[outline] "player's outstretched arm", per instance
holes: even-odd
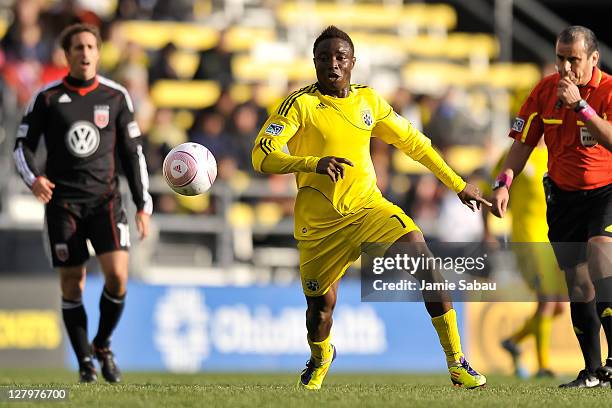
[[[352,167],[354,166],[352,162],[346,158],[331,156],[327,156],[320,159],[317,164],[316,169],[316,173],[321,174],[327,174],[334,183],[338,181],[344,177],[345,168],[343,164],[346,164]]]
[[[480,209],[482,204],[488,207],[492,207],[492,204],[484,198],[483,198],[479,188],[474,185],[467,183],[465,187],[462,191],[457,194],[462,203],[464,204],[473,211]]]
[[[518,176],[523,169],[534,147],[523,143],[519,141],[515,141],[511,147],[509,152],[501,168],[502,169],[497,178],[497,184],[502,184],[494,189],[492,197],[492,206],[491,211],[497,217],[501,218],[506,214],[509,198],[509,188],[514,177]]]

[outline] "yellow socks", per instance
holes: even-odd
[[[461,347],[460,338],[457,324],[456,313],[454,309],[450,309],[449,311],[440,316],[434,317],[431,319],[439,338],[440,342],[445,353],[448,367],[455,365],[459,362],[460,358],[464,356]]]
[[[511,341],[517,344],[523,340],[526,337],[532,334],[536,334],[538,327],[538,316],[534,315],[524,322],[523,327],[510,337]]]
[[[317,367],[321,365],[331,361],[333,357],[333,348],[330,341],[331,335],[324,340],[319,342],[312,341],[308,337],[308,341],[311,351],[311,357]]]
[[[546,370],[549,366],[549,357],[553,316],[538,316],[535,333],[537,354],[539,367]]]

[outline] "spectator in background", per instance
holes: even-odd
[[[391,105],[394,109],[397,112],[410,121],[414,127],[422,131],[423,129],[423,125],[421,117],[421,109],[410,91],[405,88],[398,88],[391,100]]]
[[[157,20],[187,21],[193,20],[194,0],[174,0],[170,1],[166,0],[158,0],[154,2],[152,19]]]
[[[42,69],[41,78],[41,82],[44,84],[60,79],[67,75],[68,69],[66,59],[63,50],[58,44],[54,49],[49,62],[43,65]]]
[[[147,138],[150,157],[147,157],[151,171],[155,172],[161,169],[163,159],[166,155],[173,147],[178,145],[187,141],[187,136],[186,132],[174,123],[174,112],[168,108],[159,108],[155,114],[152,125],[148,133],[148,138]]]
[[[245,103],[238,106],[232,116],[231,129],[231,142],[234,147],[234,156],[240,169],[254,175],[259,174],[253,171],[251,160],[251,151],[261,125],[258,120],[258,113],[256,108],[251,103]]]
[[[170,42],[160,49],[152,59],[152,61],[149,67],[149,83],[150,85],[161,79],[178,79],[178,76],[175,70],[170,63],[172,56],[176,51],[176,46],[171,42]]]
[[[225,119],[222,114],[213,109],[209,109],[202,112],[195,125],[190,137],[191,141],[201,144],[207,147],[216,158],[218,166],[218,178],[226,180],[231,178],[238,166],[234,147],[231,143],[231,137],[227,132]]]
[[[53,48],[50,41],[46,39],[43,34],[43,28],[40,22],[40,2],[36,0],[22,0],[16,2],[13,8],[15,18],[2,39],[0,43],[5,53],[6,59],[10,62],[16,62],[28,60],[34,60],[41,63],[49,61],[51,51]]]
[[[229,50],[226,31],[222,30],[219,35],[219,39],[217,45],[211,49],[205,50],[200,52],[200,59],[199,64],[193,76],[193,80],[214,80],[219,82],[222,87],[226,87],[234,83],[234,78],[231,61],[234,54]]]

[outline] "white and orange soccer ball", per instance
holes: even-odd
[[[201,194],[210,189],[216,178],[217,174],[217,167],[216,160],[211,152],[205,147],[197,143],[190,142],[179,145],[173,148],[166,156],[163,163],[163,175],[168,185],[177,193],[188,196],[193,196]]]

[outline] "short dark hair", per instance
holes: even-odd
[[[587,55],[591,55],[594,51],[599,51],[598,42],[596,37],[593,31],[585,27],[581,26],[569,26],[562,31],[557,37],[557,42],[565,44],[571,44],[582,39],[584,40],[584,44],[587,52]]]
[[[352,41],[350,37],[347,33],[340,29],[335,26],[331,25],[324,29],[321,33],[316,39],[313,46],[313,55],[314,55],[317,45],[324,40],[328,39],[337,38],[346,41],[349,45],[354,55],[354,46]]]
[[[96,37],[97,47],[100,48],[101,46],[101,36],[98,28],[90,24],[79,23],[68,26],[64,29],[60,35],[59,42],[62,48],[67,53],[70,49],[72,37],[77,34],[84,32],[88,32],[92,34]]]

